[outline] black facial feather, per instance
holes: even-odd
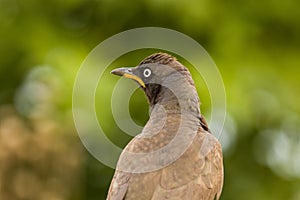
[[[151,84],[146,84],[146,88],[144,90],[146,94],[150,105],[154,105],[156,104],[158,100],[157,97],[160,92],[161,92],[162,86],[160,84],[150,83]]]

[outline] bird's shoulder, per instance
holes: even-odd
[[[183,154],[175,161],[169,165],[157,171],[153,172],[139,174],[116,171],[111,185],[108,199],[116,199],[120,200],[126,197],[126,199],[136,194],[140,195],[144,194],[153,199],[162,199],[163,197],[167,197],[167,199],[214,199],[216,196],[218,199],[222,189],[223,181],[223,169],[222,150],[219,141],[209,132],[200,126],[195,137],[191,144]],[[153,140],[151,139],[135,137],[127,146],[125,150],[146,152],[150,150],[149,148],[141,148],[144,146],[149,146]],[[162,138],[156,138],[154,141],[158,141]],[[153,136],[156,137],[161,137],[160,134]],[[204,198],[197,198],[202,195]],[[146,195],[145,190],[149,192]],[[212,198],[206,198],[205,196],[210,197]]]

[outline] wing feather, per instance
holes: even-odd
[[[171,165],[162,170],[161,181],[154,192],[152,200],[171,199],[208,200],[219,199],[221,193],[223,182],[223,166],[221,146],[217,140],[212,135],[207,132],[201,133],[194,143],[181,158]]]
[[[121,200],[125,199],[128,188],[130,176],[130,174],[119,171],[116,171],[115,173],[108,192],[107,200]]]

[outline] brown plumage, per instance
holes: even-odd
[[[150,117],[142,132],[131,141],[122,152],[108,193],[107,200],[168,200],[180,199],[183,200],[210,200],[219,199],[221,193],[223,182],[223,169],[222,152],[220,144],[216,138],[211,134],[199,108],[199,99],[191,76],[188,70],[172,56],[164,53],[158,53],[145,58],[136,68],[122,68],[112,71],[113,74],[124,76],[135,80],[140,84],[148,99],[150,106]],[[130,153],[143,154],[142,156],[129,156]],[[154,152],[159,152],[156,154],[150,154]]]

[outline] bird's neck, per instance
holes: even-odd
[[[162,88],[157,94],[152,102],[152,105],[150,102],[150,117],[156,115],[157,112],[152,112],[158,110],[157,108],[159,107],[159,110],[163,110],[166,114],[170,115],[174,114],[178,114],[182,115],[186,117],[193,117],[198,119],[200,116],[199,100],[198,95],[195,88],[191,87],[187,90],[181,91],[177,94],[176,95],[170,90],[166,88]]]

